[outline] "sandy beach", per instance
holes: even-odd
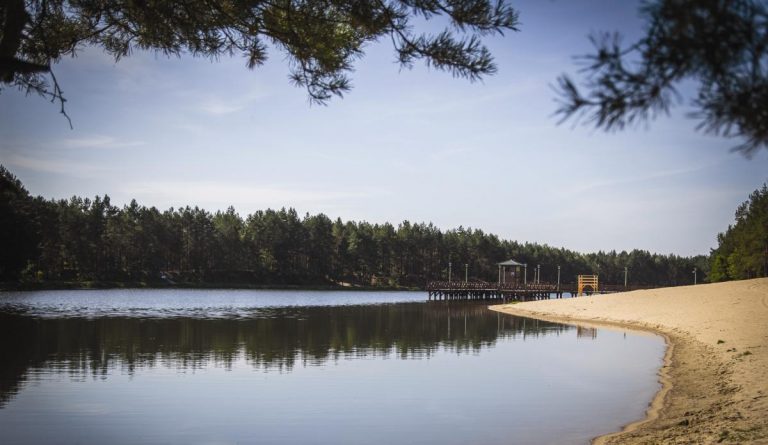
[[[492,309],[511,314],[561,322],[611,324],[654,331],[666,337],[668,347],[664,364],[659,373],[662,388],[649,407],[646,418],[625,427],[623,431],[596,438],[594,444],[682,444],[747,443],[768,444],[768,278],[742,281],[658,289],[558,300],[539,301],[493,306]]]

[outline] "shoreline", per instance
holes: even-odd
[[[764,377],[768,364],[768,278],[743,281],[657,289],[561,300],[550,300],[491,306],[492,310],[509,314],[571,324],[593,324],[598,327],[616,327],[653,332],[664,337],[667,345],[663,362],[658,373],[661,387],[650,402],[643,418],[623,426],[619,431],[603,434],[593,439],[592,444],[694,443],[768,443],[768,380]]]
[[[423,289],[414,287],[370,286],[346,286],[330,284],[262,284],[240,283],[221,283],[213,282],[209,283],[181,282],[171,283],[160,281],[147,282],[139,281],[128,282],[96,281],[56,281],[52,282],[20,283],[0,283],[0,292],[17,292],[59,290],[101,290],[124,289],[172,289],[247,290],[274,290],[351,291],[422,291]]]
[[[676,343],[669,334],[644,325],[636,325],[628,323],[603,320],[596,320],[567,317],[553,316],[538,312],[518,311],[500,307],[510,305],[492,305],[489,309],[506,314],[533,318],[551,322],[591,328],[631,331],[663,337],[665,344],[665,351],[658,374],[661,387],[654,395],[647,407],[644,418],[632,421],[621,426],[620,430],[595,437],[589,442],[594,445],[602,445],[609,444],[608,440],[636,430],[648,423],[658,418],[666,400],[668,394],[672,386],[672,382],[668,370],[671,365]]]

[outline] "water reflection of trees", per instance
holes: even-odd
[[[68,373],[74,377],[107,375],[110,370],[118,367],[130,373],[138,368],[160,366],[183,369],[197,368],[213,364],[226,367],[243,358],[255,367],[267,370],[289,370],[298,363],[312,365],[351,356],[397,356],[403,358],[429,357],[435,350],[445,349],[459,353],[476,352],[495,343],[499,337],[521,337],[557,334],[573,328],[562,325],[490,312],[484,305],[435,303],[431,304],[392,304],[388,305],[278,308],[254,310],[251,317],[234,319],[105,317],[101,318],[39,318],[18,314],[0,313],[0,407],[16,393],[30,371],[36,369]]]

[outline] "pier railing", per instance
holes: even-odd
[[[426,287],[427,291],[446,290],[456,291],[467,290],[491,290],[550,291],[562,291],[568,293],[577,291],[578,283],[563,283],[559,284],[551,283],[497,283],[477,281],[429,281]],[[601,293],[610,292],[621,292],[654,288],[658,286],[639,285],[605,284],[599,284],[597,291]],[[587,289],[591,292],[595,292],[595,289]]]
[[[430,291],[444,290],[448,291],[477,290],[496,290],[545,291],[549,290],[553,291],[557,290],[557,285],[549,283],[495,283],[476,281],[432,281],[427,284],[427,290]]]
[[[430,300],[471,300],[475,299],[484,300],[511,299],[524,301],[531,299],[549,299],[553,294],[555,298],[562,298],[565,293],[574,296],[585,294],[624,292],[634,290],[651,288],[654,286],[622,285],[612,285],[600,284],[595,288],[579,289],[578,283],[525,283],[515,282],[505,283],[478,281],[432,281],[427,283],[426,289]]]

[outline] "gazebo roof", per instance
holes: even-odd
[[[509,259],[509,260],[498,263],[497,264],[497,265],[502,266],[524,266],[524,264],[511,259]]]

